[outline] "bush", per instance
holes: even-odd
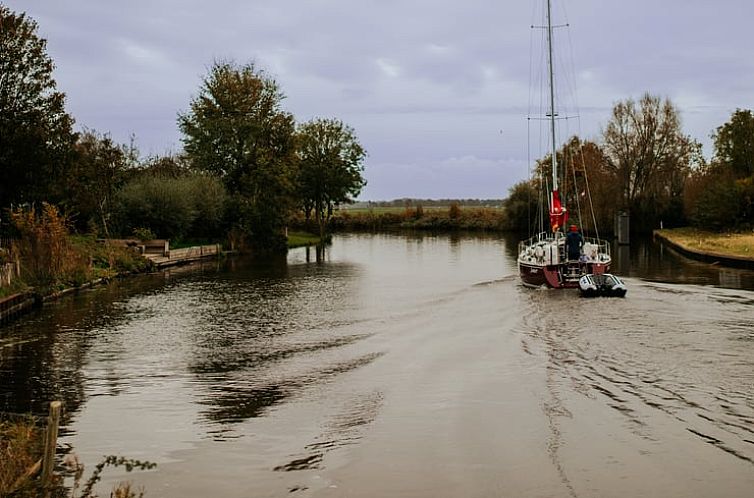
[[[138,177],[127,184],[117,195],[117,208],[120,233],[131,233],[135,228],[151,230],[157,237],[179,239],[188,235],[196,237],[210,237],[219,235],[221,228],[226,194],[221,182],[213,176],[197,173],[178,177],[143,176]]]
[[[732,175],[722,172],[713,172],[705,175],[701,175],[689,181],[685,201],[687,213],[693,225],[699,228],[714,230],[739,227],[744,224],[751,223],[751,198],[754,193],[751,179],[736,180]]]
[[[461,210],[459,204],[456,202],[454,202],[450,205],[448,215],[450,219],[454,219],[455,220],[461,217]]]

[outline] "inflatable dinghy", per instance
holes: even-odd
[[[606,274],[589,274],[582,276],[579,280],[579,288],[580,292],[583,297],[625,297],[627,289],[621,279],[614,275],[605,273]]]

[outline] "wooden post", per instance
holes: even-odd
[[[42,471],[41,477],[43,486],[47,486],[51,483],[55,464],[55,455],[62,403],[59,401],[54,401],[50,403],[49,414],[45,436]]]

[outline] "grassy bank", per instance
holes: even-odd
[[[319,236],[312,234],[308,232],[298,231],[292,231],[288,233],[288,249],[299,247],[311,246],[319,244],[321,240]]]
[[[754,231],[737,233],[733,232],[725,232],[721,233],[704,231],[692,228],[660,229],[656,232],[674,243],[688,250],[721,255],[754,259]]]

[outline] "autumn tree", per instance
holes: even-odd
[[[299,198],[309,219],[309,212],[314,211],[321,237],[325,236],[327,224],[335,206],[350,201],[360,193],[366,182],[362,175],[364,167],[363,162],[367,153],[358,141],[353,129],[337,119],[316,119],[300,125],[297,131],[297,141],[299,160]]]
[[[135,150],[130,147],[115,143],[108,134],[100,134],[92,130],[87,130],[78,136],[73,148],[72,156],[65,175],[59,183],[66,193],[62,204],[73,218],[79,230],[94,228],[105,236],[109,236],[114,196],[126,179],[127,171],[135,162]]]
[[[523,233],[532,230],[538,226],[538,220],[542,218],[544,211],[542,210],[540,201],[543,194],[540,187],[540,182],[536,179],[526,180],[517,183],[510,188],[508,196],[503,202],[503,206],[505,214],[504,225],[506,229]],[[540,225],[536,230],[544,230],[544,220]]]
[[[687,214],[692,223],[701,228],[717,230],[751,225],[754,219],[754,117],[751,111],[738,109],[732,115],[729,121],[719,127],[713,135],[715,151],[713,159],[707,167],[696,169],[690,176],[685,194],[685,206]]]
[[[754,175],[754,115],[751,110],[737,109],[732,115],[729,121],[719,127],[713,135],[716,162],[733,173],[736,178],[744,178]]]
[[[198,95],[191,102],[189,111],[179,115],[178,124],[184,136],[183,141],[186,155],[196,168],[216,175],[224,184],[232,199],[233,223],[248,235],[253,246],[260,251],[285,251],[286,245],[282,230],[294,201],[293,197],[296,166],[294,135],[295,128],[293,115],[282,110],[281,104],[284,96],[277,82],[251,63],[240,66],[231,62],[215,62],[204,79]]]
[[[682,133],[678,109],[667,99],[663,100],[647,93],[637,103],[631,99],[618,103],[614,106],[611,118],[603,132],[604,148],[612,171],[621,188],[620,206],[632,211],[637,222],[631,225],[646,229],[654,225],[655,221],[663,216],[678,219],[682,217],[682,194],[685,179],[697,145],[692,139]]]
[[[17,14],[0,3],[0,207],[6,207],[13,203],[33,202],[50,199],[51,189],[62,175],[74,137],[72,130],[73,119],[65,112],[65,95],[56,90],[56,83],[52,76],[54,65],[46,51],[46,41],[38,36],[36,22],[21,14]]]

